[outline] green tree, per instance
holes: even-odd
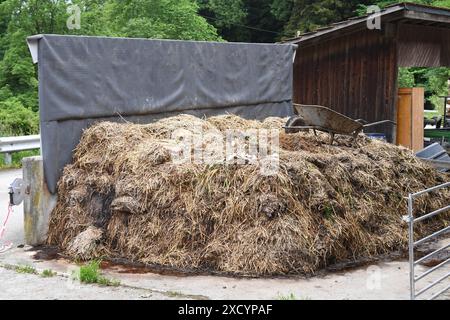
[[[272,7],[274,0],[197,0],[200,5],[200,14],[208,19],[219,31],[219,33],[225,40],[235,42],[262,42],[271,43],[280,40],[283,35],[283,27],[286,21],[278,18],[275,12],[273,12]]]
[[[26,43],[26,37],[31,35],[45,32],[50,33],[57,33],[63,30],[62,25],[65,20],[65,5],[63,1],[37,0],[5,0],[0,2],[0,27],[2,31],[0,43],[0,134],[27,134],[36,133],[38,129],[38,119],[37,115],[38,105],[38,99],[37,95],[38,83],[36,75],[36,68],[32,63]]]
[[[291,37],[295,36],[299,32],[305,32],[314,30],[320,27],[344,20],[356,15],[356,12],[360,5],[368,5],[373,3],[373,0],[274,0],[272,4],[272,12],[276,15],[278,19],[286,21],[284,32],[286,36]]]
[[[201,40],[211,41],[220,39],[215,28],[206,21],[206,19],[198,15],[199,6],[194,0],[125,0],[119,1],[115,1],[108,1],[105,5],[105,18],[106,28],[109,34],[118,36],[133,37],[170,39]]]
[[[38,84],[36,68],[32,63],[26,42],[28,36],[36,34],[68,34],[114,36],[198,40],[221,40],[216,29],[197,13],[199,9],[196,0],[75,0],[71,1],[61,0],[0,0],[0,134],[11,133],[23,134],[34,133],[38,130],[37,121],[37,116],[31,116],[38,111]],[[81,11],[81,28],[71,30],[67,28],[66,22],[71,13],[67,11],[69,4],[77,4]]]
[[[243,0],[197,0],[200,8],[199,14],[208,20],[211,24],[215,26],[221,36],[228,41],[242,41],[242,32],[247,31],[240,26],[245,24],[248,13],[247,12]]]

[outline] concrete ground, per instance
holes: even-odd
[[[0,300],[5,299],[239,299],[280,299],[290,296],[297,299],[353,299],[360,300],[373,299],[396,300],[409,298],[409,267],[407,261],[397,261],[374,264],[366,267],[312,278],[239,279],[215,276],[172,276],[149,273],[142,274],[126,273],[124,267],[111,267],[102,271],[105,277],[121,281],[118,287],[108,287],[81,284],[71,276],[77,267],[71,262],[63,260],[39,260],[32,257],[36,254],[27,247],[23,247],[23,215],[21,207],[16,207],[4,239],[0,241],[8,240],[14,242],[14,248],[0,255]],[[20,170],[0,171],[0,221],[3,221],[6,214],[8,200],[7,187],[14,178],[22,176]],[[418,289],[449,272],[450,266],[448,265],[430,278],[423,279]],[[17,266],[32,266],[38,274],[23,273]],[[45,278],[39,275],[44,270],[51,270],[57,273],[55,277]],[[430,291],[430,295],[449,285],[450,280],[447,276],[447,281],[435,289]],[[416,272],[425,272],[428,267],[418,266]],[[450,293],[448,293],[440,299],[450,299]],[[442,242],[448,243],[450,238]]]

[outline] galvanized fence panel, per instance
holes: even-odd
[[[414,235],[414,224],[431,218],[450,210],[450,205],[444,207],[416,218],[414,218],[414,200],[419,197],[429,193],[441,190],[450,187],[450,182],[427,189],[413,194],[409,194],[408,199],[408,212],[407,221],[409,225],[409,253],[410,275],[410,296],[411,300],[414,300],[439,284],[443,282],[450,276],[450,272],[448,272],[417,292],[416,287],[416,283],[421,280],[434,274],[439,270],[450,262],[450,258],[449,258],[421,274],[416,277],[415,270],[416,266],[450,247],[450,243],[436,250],[417,260],[415,260],[415,248],[424,243],[450,231],[450,226],[443,228],[436,232],[421,239],[415,240]],[[450,289],[450,284],[439,291],[432,295],[429,299],[434,300]]]

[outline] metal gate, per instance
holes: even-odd
[[[450,247],[450,243],[430,253],[416,261],[414,255],[414,251],[416,247],[432,239],[444,234],[450,230],[450,226],[444,228],[430,235],[415,241],[414,236],[414,224],[431,218],[445,212],[450,209],[450,205],[439,209],[433,212],[429,213],[417,218],[414,218],[414,200],[419,197],[432,192],[438,191],[442,189],[450,187],[450,182],[413,194],[409,194],[408,199],[408,214],[407,219],[409,226],[409,252],[410,274],[410,296],[411,300],[414,300],[445,280],[450,276],[450,272],[447,273],[417,292],[416,291],[416,283],[426,277],[429,277],[435,271],[446,265],[450,260],[449,258],[418,276],[415,275],[415,267],[426,260],[445,250]],[[449,285],[433,295],[428,299],[434,300],[445,292],[450,289],[450,285]]]

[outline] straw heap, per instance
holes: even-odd
[[[332,264],[369,258],[407,248],[407,224],[401,220],[406,213],[406,194],[449,181],[447,177],[418,160],[409,150],[360,136],[357,148],[347,137],[339,137],[333,146],[328,145],[328,135],[302,132],[290,135],[280,134],[280,169],[275,176],[262,176],[259,164],[243,164],[237,165],[175,164],[170,158],[175,142],[169,137],[176,128],[195,133],[200,129],[223,133],[227,129],[281,129],[286,119],[270,118],[263,122],[245,120],[231,115],[203,120],[185,114],[147,125],[99,123],[86,130],[74,154],[73,164],[67,166],[58,185],[58,204],[52,214],[48,238],[48,244],[57,245],[73,258],[88,259],[101,257],[125,258],[131,261],[192,271],[210,271],[253,276],[299,274],[311,274]],[[448,204],[450,191],[425,196],[416,202],[418,216]],[[448,224],[450,219],[449,215],[426,222],[416,229],[417,236],[426,235]],[[197,144],[195,148],[204,148],[205,144]]]

